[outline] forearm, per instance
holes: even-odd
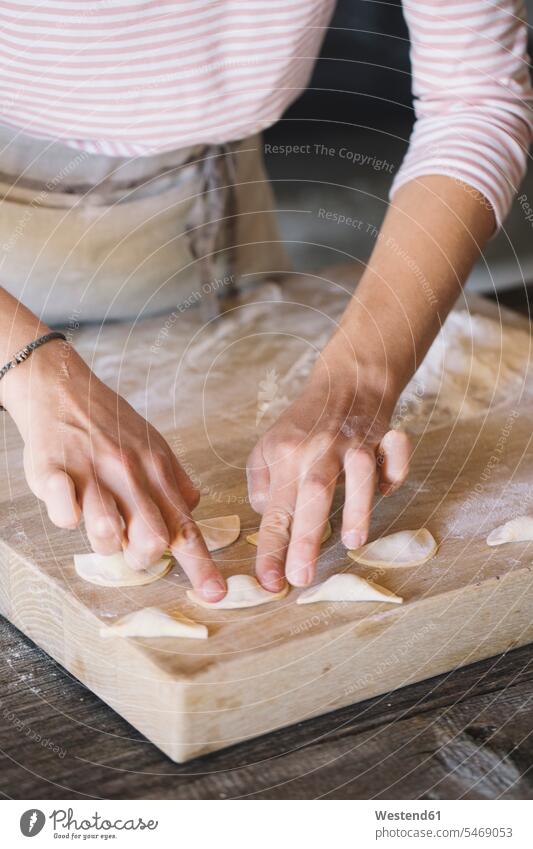
[[[338,382],[349,392],[358,387],[380,399],[386,412],[391,412],[400,393],[422,360],[456,299],[475,261],[495,226],[494,215],[486,200],[470,187],[444,176],[429,176],[416,182],[410,182],[399,190],[386,216],[367,267],[335,333],[318,362],[311,380]]]
[[[83,512],[86,533],[95,552],[105,555],[123,552],[129,564],[138,569],[157,561],[169,546],[195,587],[208,601],[218,601],[225,594],[225,583],[209,554],[190,512],[197,505],[199,494],[162,436],[123,399],[98,380],[75,350],[62,340],[53,340],[36,349],[28,359],[9,371],[0,382],[0,402],[12,416],[25,443],[23,460],[27,481],[34,494],[45,503],[51,522],[62,528],[75,528]],[[6,292],[0,289],[0,356],[2,364],[27,343],[49,332],[50,328]]]
[[[19,348],[41,335],[50,331],[49,327],[45,324],[19,301],[11,295],[4,289],[0,288],[0,354],[1,366]]]
[[[15,298],[5,290],[0,288],[0,366],[4,365],[16,352],[30,342],[43,335],[50,332],[50,328]],[[11,412],[16,401],[21,399],[21,395],[26,395],[24,389],[29,380],[29,369],[24,365],[7,373],[0,383],[0,404]],[[39,350],[38,355],[39,359],[51,359],[53,348],[55,358],[62,343],[54,340]]]

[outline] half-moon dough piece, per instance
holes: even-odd
[[[120,587],[145,585],[165,576],[170,570],[172,566],[171,553],[167,552],[162,559],[145,570],[139,571],[134,570],[129,567],[122,553],[104,556],[93,553],[74,555],[75,568],[79,576],[85,580],[101,586]],[[238,515],[232,515],[196,521],[210,552],[229,546],[237,539],[240,533],[240,519]]]
[[[494,546],[506,543],[513,542],[528,541],[533,540],[533,517],[529,516],[520,516],[494,529],[488,536],[486,541],[489,546]]]
[[[378,539],[363,546],[359,549],[348,551],[348,556],[354,561],[371,566],[394,567],[406,567],[420,565],[432,558],[437,552],[438,546],[430,532],[424,528],[416,530],[401,531]]]
[[[220,549],[227,547],[238,539],[240,532],[240,517],[237,515],[231,515],[195,521],[203,537],[209,552],[213,552]]]
[[[193,639],[208,639],[208,630],[206,626],[177,613],[171,615],[155,607],[148,607],[128,614],[110,625],[100,628],[100,634],[103,638],[124,637],[175,637]]]
[[[74,555],[74,563],[77,574],[83,579],[97,585],[111,587],[125,587],[145,585],[164,577],[172,567],[172,561],[169,557],[165,557],[144,570],[138,571],[131,569],[126,562],[123,552],[105,556],[94,553],[80,554]]]
[[[340,573],[332,576],[322,583],[314,587],[304,590],[297,599],[297,604],[311,604],[319,602],[366,602],[373,601],[397,604],[402,604],[404,600],[386,588],[369,581],[357,575],[349,573]]]
[[[329,520],[325,529],[321,541],[321,545],[325,542],[330,538],[332,534],[332,529],[331,524]],[[259,532],[256,532],[246,537],[246,541],[251,544],[257,547],[258,541]]]
[[[249,608],[266,604],[283,599],[289,591],[289,587],[287,583],[283,590],[277,593],[273,593],[266,590],[261,586],[255,577],[245,574],[231,575],[227,580],[227,594],[222,600],[212,603],[206,601],[193,590],[187,592],[188,598],[195,603],[207,609],[232,609]]]

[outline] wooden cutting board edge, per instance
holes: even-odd
[[[323,633],[303,633],[300,639],[281,646],[260,649],[261,659],[268,671],[258,674],[258,654],[242,653],[206,666],[192,675],[170,675],[140,640],[107,640],[100,636],[101,620],[56,581],[48,578],[46,592],[39,569],[0,540],[0,610],[11,622],[174,760],[180,762],[387,692],[500,653],[533,641],[533,593],[524,593],[524,578],[533,581],[532,569],[523,567],[472,585],[384,610],[350,625],[331,626]],[[438,615],[446,598],[446,619]],[[309,614],[319,616],[322,605],[317,605]],[[316,666],[316,675],[310,674],[310,664]],[[459,642],[456,638],[460,630],[464,631]]]

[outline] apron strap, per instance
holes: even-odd
[[[215,255],[218,234],[227,214],[230,231],[230,242],[232,255],[236,247],[234,243],[235,208],[234,199],[236,171],[233,152],[229,144],[219,144],[208,148],[202,165],[203,175],[203,185],[201,194],[194,206],[192,217],[189,221],[188,231],[191,251],[198,264],[202,295],[200,305],[203,320],[208,321],[220,314],[220,300],[215,283],[216,277],[216,268]],[[233,256],[229,256],[232,263]]]

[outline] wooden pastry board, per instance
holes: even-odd
[[[525,543],[488,549],[484,541],[489,530],[504,520],[532,508],[527,495],[533,479],[533,456],[531,446],[532,402],[516,398],[511,408],[493,410],[490,416],[426,434],[416,447],[410,482],[391,499],[378,499],[371,538],[393,530],[427,526],[441,544],[438,555],[423,567],[372,576],[406,599],[403,606],[375,604],[296,606],[297,589],[275,605],[243,611],[213,612],[193,607],[184,598],[188,581],[177,567],[165,579],[149,586],[119,590],[93,587],[75,576],[72,553],[87,549],[82,533],[57,530],[23,482],[20,441],[6,415],[4,429],[5,450],[0,503],[0,609],[3,615],[174,760],[179,762],[491,656],[533,640],[533,545]],[[239,543],[216,556],[226,574],[253,569],[254,551],[244,540],[246,529],[256,529],[257,518],[247,503],[243,465],[250,445],[220,437],[214,444],[200,426],[180,430],[179,442],[189,445],[187,458],[209,489],[197,516],[239,512],[244,530]],[[150,605],[180,610],[209,625],[209,641],[169,639],[102,639],[99,628],[121,614]],[[339,540],[341,492],[337,493],[332,519],[334,533],[321,560],[321,577],[344,568],[357,569],[346,557]],[[497,307],[475,300],[474,308],[498,316]],[[504,320],[527,326],[522,320],[506,313]]]

